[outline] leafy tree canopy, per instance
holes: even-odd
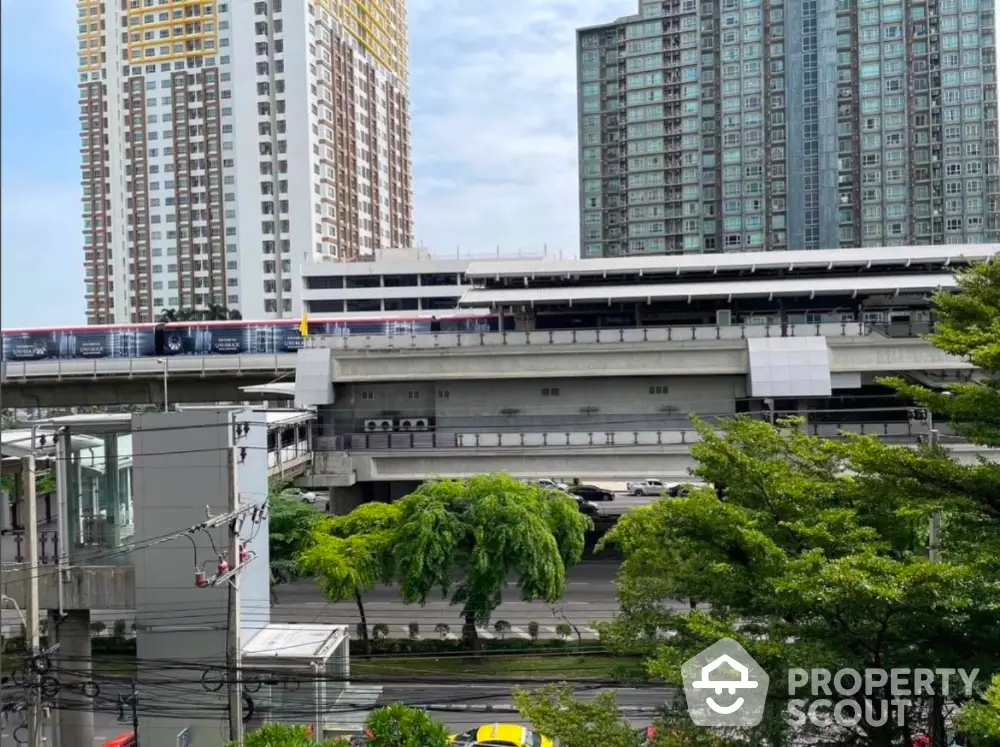
[[[514,702],[521,716],[532,724],[536,731],[555,741],[561,747],[725,747],[726,742],[715,734],[692,726],[686,715],[675,722],[658,718],[652,729],[637,729],[620,712],[614,691],[601,692],[591,699],[582,700],[577,697],[572,686],[565,685],[557,686],[551,685],[538,690],[530,691],[516,688],[513,693]]]
[[[485,626],[500,602],[509,576],[516,576],[522,600],[556,601],[565,593],[566,567],[582,559],[585,532],[593,526],[591,520],[580,513],[574,500],[559,493],[519,482],[504,473],[459,480],[429,481],[399,502],[402,514],[394,549],[394,560],[404,600],[408,603],[424,603],[436,588],[455,605],[461,605],[465,638],[477,647],[476,625]]]
[[[277,723],[272,723],[263,726],[245,735],[242,747],[350,747],[350,742],[346,739],[327,740],[320,742],[316,742],[310,729],[306,726]],[[237,747],[232,742],[228,747]]]
[[[321,514],[310,504],[303,501],[281,486],[273,486],[269,499],[269,550],[272,584],[280,584],[302,575],[303,571],[298,559],[311,542],[313,530],[321,520]]]
[[[971,441],[983,445],[1000,446],[1000,261],[993,259],[958,275],[958,293],[943,289],[934,296],[936,315],[935,333],[927,337],[936,347],[963,358],[981,369],[982,376],[977,380],[950,385],[948,392],[934,391],[902,379],[887,379],[899,392],[937,413],[946,414],[951,424]]]
[[[357,604],[362,624],[362,639],[366,653],[371,653],[367,622],[362,594],[371,590],[379,583],[390,583],[394,574],[393,552],[401,511],[400,504],[368,503],[360,506],[347,515],[324,518],[313,526],[310,542],[299,557],[299,566],[303,572],[315,577],[328,600],[335,602],[353,600]]]
[[[887,446],[870,437],[832,442],[804,435],[794,420],[773,426],[747,417],[725,423],[719,433],[699,423],[702,440],[691,448],[699,466],[693,471],[707,483],[726,486],[721,499],[711,487],[696,488],[687,498],[663,500],[625,515],[604,540],[620,547],[625,557],[619,586],[622,614],[603,637],[622,650],[649,651],[649,673],[679,684],[681,663],[722,636],[737,639],[771,675],[773,682],[786,682],[789,667],[842,669],[944,667],[996,671],[1000,662],[1000,630],[995,617],[1000,599],[995,548],[1000,524],[984,521],[983,505],[968,498],[967,487],[986,478],[979,467],[956,466],[939,451]],[[943,511],[944,563],[931,564],[926,555],[928,517],[936,510]],[[868,728],[854,744],[889,745],[903,738],[895,724]],[[784,720],[778,709],[756,732],[782,744]],[[844,735],[831,728],[813,736],[816,744],[839,744]],[[708,602],[710,610],[687,613],[686,598]],[[674,631],[673,639],[656,638],[657,631]],[[910,477],[903,465],[919,466]]]
[[[158,320],[163,323],[190,321],[206,321],[241,320],[242,316],[240,311],[234,309],[230,310],[225,306],[217,304],[212,304],[206,308],[198,310],[190,309],[163,309]]]
[[[367,721],[367,734],[369,747],[449,747],[448,730],[443,723],[435,719],[423,710],[399,704],[395,704],[377,709],[370,714]]]
[[[964,710],[959,719],[959,727],[967,733],[972,740],[972,745],[982,745],[986,747],[1000,745],[1000,675],[996,675],[984,694],[983,702],[970,705]]]

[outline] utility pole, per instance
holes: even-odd
[[[930,520],[929,535],[929,554],[931,563],[941,563],[941,558],[940,538],[941,522],[941,515],[940,511],[934,511],[931,516]],[[940,435],[938,430],[931,427],[930,432],[930,445],[936,448],[940,442]],[[928,421],[930,425],[933,425],[932,415],[928,412]]]
[[[118,694],[119,723],[131,723],[133,735],[133,747],[139,747],[138,711],[139,699],[137,683],[133,678],[131,688],[131,692],[127,695]],[[125,712],[126,705],[130,710],[130,716],[126,717]]]
[[[237,481],[237,446],[229,449],[229,512],[232,517],[229,523],[230,532],[229,553],[228,559],[231,576],[228,580],[229,586],[229,598],[227,644],[227,665],[229,672],[229,706],[230,740],[237,747],[243,747],[243,698],[241,678],[241,629],[239,587],[239,573],[233,572],[237,569],[241,555],[239,500],[239,493]]]
[[[946,743],[946,731],[943,711],[944,707],[943,694],[935,690],[931,699],[932,708],[930,730],[931,747],[944,747]],[[934,511],[930,517],[929,530],[929,559],[932,564],[937,564],[941,562],[941,542],[940,538],[941,522],[941,511]],[[926,409],[926,421],[929,433],[929,444],[936,448],[940,443],[940,433],[934,427],[932,411]]]
[[[22,483],[24,491],[26,556],[29,574],[28,597],[26,611],[26,623],[29,647],[33,661],[40,651],[40,628],[39,587],[38,583],[40,562],[38,541],[35,454],[37,427],[31,426],[31,449],[29,455],[22,459]],[[42,747],[41,730],[42,714],[40,689],[34,686],[38,684],[37,673],[32,666],[30,674],[32,687],[29,692],[28,721],[28,747]]]

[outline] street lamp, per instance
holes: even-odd
[[[164,358],[158,358],[157,362],[163,364],[163,411],[165,412],[169,411],[168,390],[168,359]]]

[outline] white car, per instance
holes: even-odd
[[[646,496],[659,495],[665,492],[667,488],[663,481],[654,479],[645,479],[647,480],[632,481],[628,482],[626,487],[629,494],[635,496]]]
[[[565,492],[569,492],[569,487],[567,484],[547,478],[542,478],[537,480],[536,479],[536,484],[540,487],[548,489],[557,490]]]
[[[308,491],[304,491],[297,488],[293,488],[286,491],[285,495],[289,498],[311,504],[315,505],[320,499],[315,493]]]

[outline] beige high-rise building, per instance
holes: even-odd
[[[87,318],[93,324],[153,321],[162,309],[206,309],[213,305],[239,311],[245,319],[294,317],[301,313],[298,268],[302,262],[326,258],[348,260],[413,243],[406,0],[82,0],[78,1],[80,114]]]

